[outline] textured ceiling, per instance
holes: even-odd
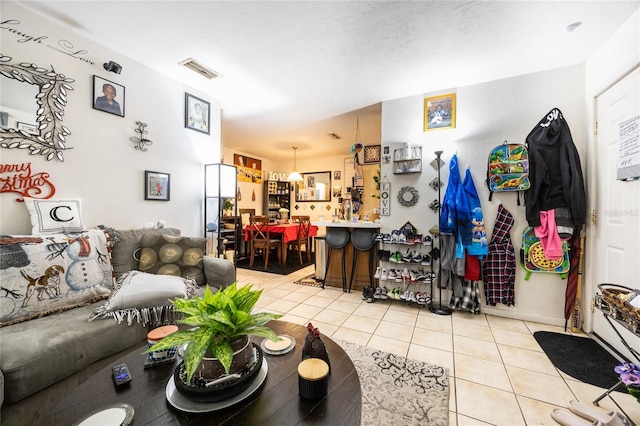
[[[291,146],[299,146],[298,158],[346,154],[355,140],[356,116],[360,117],[360,132],[365,145],[380,142],[380,102],[387,100],[536,72],[583,62],[638,8],[640,1],[617,1],[338,1],[37,1],[21,2],[108,47],[198,89],[222,104],[222,138],[224,146],[274,160],[291,159]],[[177,64],[188,57],[195,58],[224,76],[210,81]],[[576,21],[584,22],[575,32],[567,33],[563,28]],[[326,133],[338,133],[343,139],[334,141]]]

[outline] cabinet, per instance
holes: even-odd
[[[207,254],[219,257],[224,255],[235,263],[237,257],[239,228],[241,226],[240,219],[237,213],[237,170],[235,166],[223,164],[206,164],[205,169],[205,191],[204,198],[205,236],[207,240]],[[229,250],[234,255],[228,255]]]
[[[263,212],[270,219],[275,219],[280,218],[279,210],[284,207],[290,213],[290,193],[291,186],[289,182],[285,181],[266,180],[264,183],[264,197]]]
[[[408,146],[401,149],[394,149],[393,168],[393,174],[401,174],[422,173],[422,147],[410,147]]]

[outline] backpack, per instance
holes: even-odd
[[[489,201],[491,201],[493,192],[522,191],[526,190],[530,188],[528,151],[526,146],[522,144],[510,144],[505,141],[502,145],[498,145],[491,150],[488,157],[487,177],[486,182],[490,192]],[[520,198],[518,193],[518,205],[520,205]]]
[[[520,253],[520,260],[522,265],[526,271],[525,280],[529,279],[532,272],[541,272],[556,273],[560,274],[561,278],[565,278],[570,267],[569,254],[569,245],[566,239],[562,241],[563,254],[562,259],[556,260],[548,259],[545,255],[542,244],[539,239],[535,234],[534,228],[529,226],[524,229],[522,237],[522,247]]]

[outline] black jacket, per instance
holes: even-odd
[[[586,214],[586,198],[584,184],[579,155],[573,141],[569,127],[559,109],[554,108],[536,125],[526,138],[529,154],[529,167],[531,186],[525,193],[526,209],[526,217],[530,226],[540,226],[539,212],[552,209],[566,208],[570,213],[574,227],[580,227],[585,224]]]

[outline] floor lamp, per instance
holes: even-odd
[[[433,301],[433,281],[432,279],[431,288],[432,300],[430,308],[430,312],[440,315],[452,315],[452,310],[447,306],[442,306],[442,296],[441,277],[442,273],[441,258],[438,261],[438,272],[437,279],[439,294],[438,306],[436,307]],[[435,151],[437,165],[438,179],[439,184],[438,187],[438,201],[439,205],[438,212],[438,248],[441,249],[441,234],[439,231],[441,220],[442,203],[441,196],[441,170],[441,156],[444,151]]]

